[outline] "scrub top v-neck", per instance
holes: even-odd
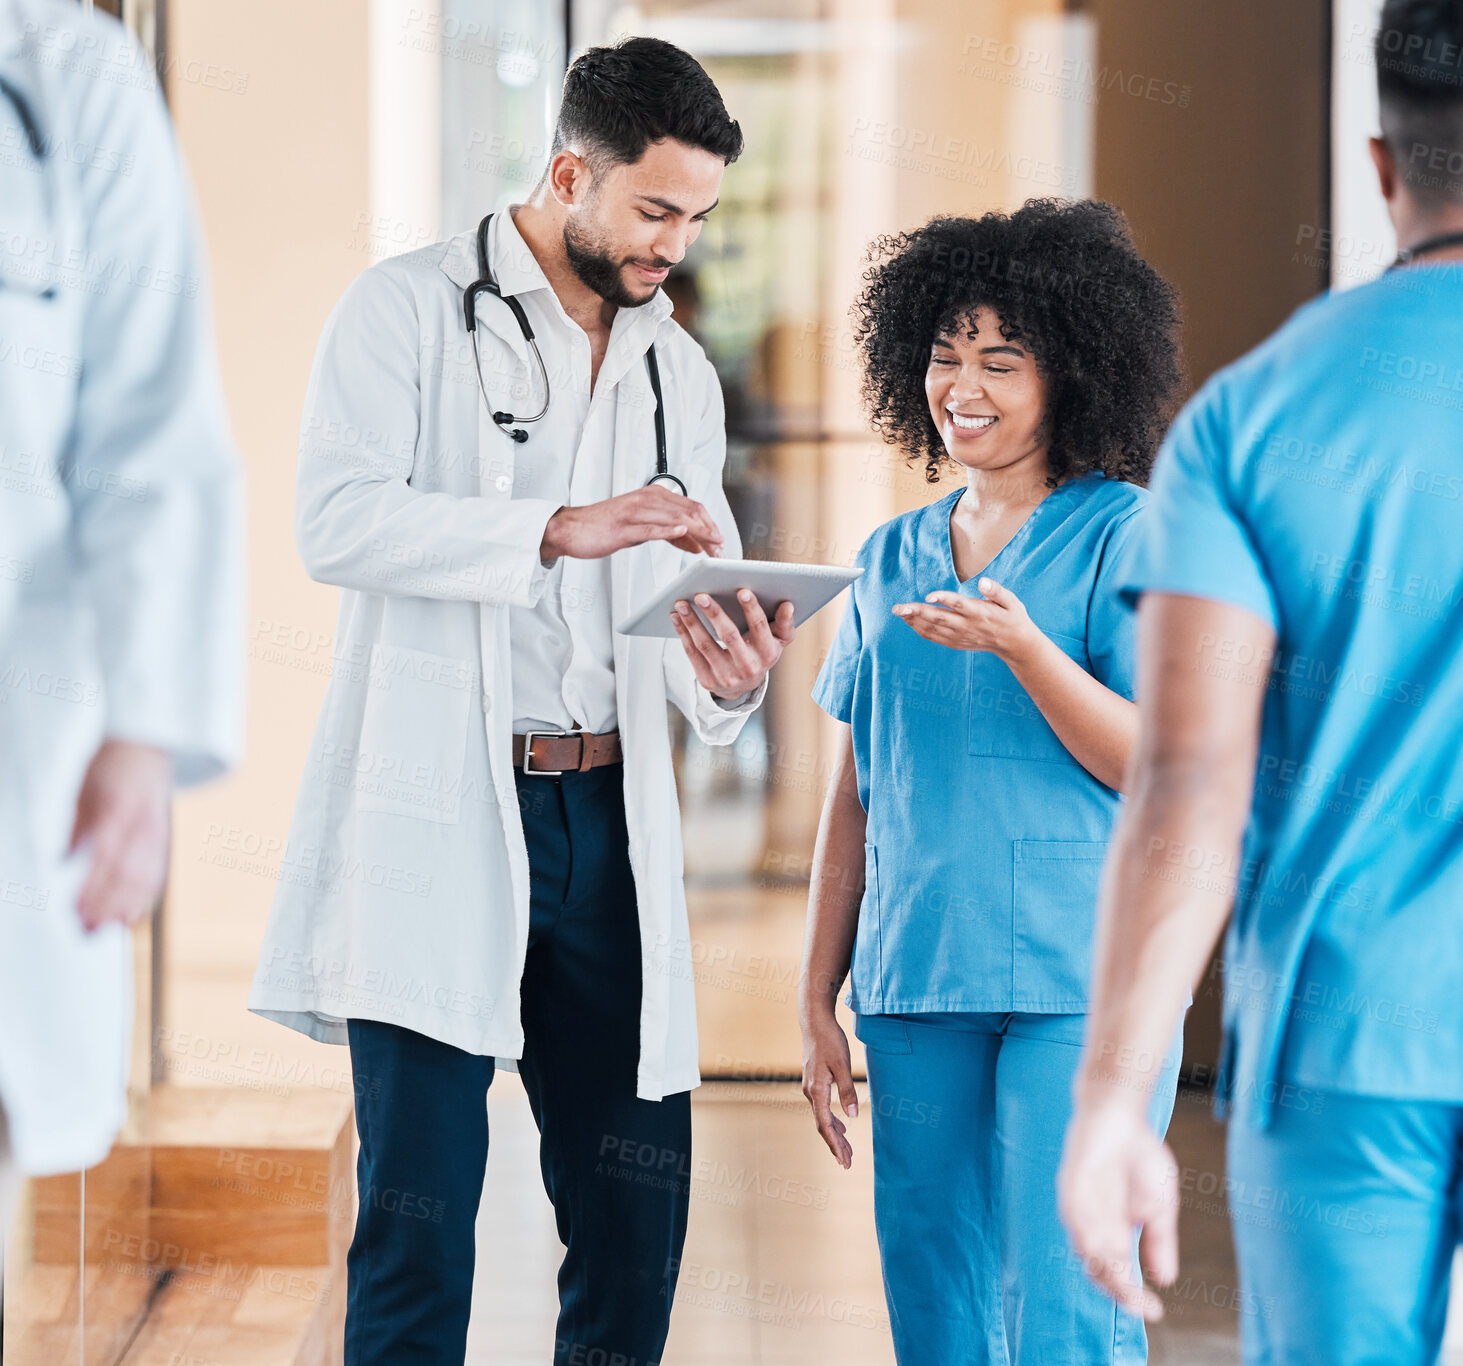
[[[1037,505],[1018,526],[1012,534],[983,567],[971,575],[961,578],[956,562],[952,524],[960,500],[967,490],[960,489],[943,501],[947,509],[945,520],[943,525],[946,565],[955,581],[957,590],[963,591],[982,577],[990,575],[992,567],[1005,555],[1008,549],[1014,549],[1027,533],[1046,499]]]
[[[860,1014],[966,1011],[1076,1012],[1086,1009],[1099,874],[1121,798],[1076,763],[1004,662],[988,652],[956,650],[924,640],[891,610],[940,589],[979,598],[976,581],[987,576],[1016,594],[1045,635],[1104,685],[1130,700],[1134,695],[1134,617],[1120,591],[1146,493],[1136,486],[1092,472],[1071,479],[1048,494],[983,570],[961,582],[955,571],[949,516],[963,489],[878,527],[861,548],[857,562],[866,572],[854,583],[836,639],[812,693],[823,710],[851,726],[860,800],[866,812],[865,883],[856,936],[849,1005]]]

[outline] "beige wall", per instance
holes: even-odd
[[[1098,106],[1096,191],[1126,210],[1144,253],[1182,292],[1191,377],[1196,384],[1267,335],[1297,306],[1326,286],[1325,274],[1298,242],[1304,229],[1324,223],[1326,5],[1323,0],[1233,0],[1223,5],[1173,4],[1171,0],[1094,0],[1100,62],[1131,77],[1159,80],[1154,97],[1106,94]],[[1164,102],[1167,84],[1188,92],[1188,107]]]
[[[1187,366],[1193,387],[1267,336],[1296,308],[1328,284],[1323,264],[1302,245],[1306,230],[1324,225],[1327,120],[1324,89],[1327,11],[1325,0],[1292,0],[1284,5],[1242,0],[1219,6],[1175,5],[1164,0],[1095,0],[1100,63],[1122,73],[1142,95],[1112,94],[1097,107],[1096,192],[1126,210],[1143,253],[1178,287],[1184,308]],[[1197,994],[1185,1027],[1185,1063],[1212,1077],[1220,1046],[1220,993],[1212,973]],[[1172,85],[1188,107],[1165,99]]]
[[[225,73],[195,81],[176,79],[168,93],[199,203],[212,267],[217,336],[231,418],[247,475],[249,507],[249,754],[241,774],[178,802],[167,927],[168,965],[162,1053],[179,1082],[258,1081],[326,1050],[243,1011],[248,981],[263,932],[300,770],[328,676],[337,593],[307,580],[293,546],[291,515],[297,425],[314,348],[324,320],[345,286],[370,261],[361,221],[369,206],[366,6],[359,0],[255,0],[244,6],[210,0],[168,0],[171,70]],[[205,1039],[208,1056],[196,1056],[199,1045],[183,1033]]]

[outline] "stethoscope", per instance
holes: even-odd
[[[1425,239],[1411,247],[1400,250],[1388,270],[1395,269],[1409,264],[1421,255],[1456,246],[1463,245],[1463,232],[1450,232]]]
[[[43,161],[45,157],[45,149],[38,125],[28,103],[18,89],[8,81],[0,76],[0,91],[12,104],[26,136],[26,140],[32,155],[37,162]]]
[[[28,101],[20,90],[5,78],[0,77],[0,94],[12,107],[20,124],[28,149],[42,175],[46,175],[48,163],[47,149],[38,123]],[[57,297],[55,278],[47,278],[40,281],[13,276],[4,269],[0,269],[0,289],[13,288],[47,301]],[[51,220],[55,221],[54,183],[47,175],[47,211]]]
[[[547,412],[550,399],[550,388],[547,370],[525,311],[517,298],[500,292],[488,258],[488,231],[492,213],[482,219],[477,231],[478,279],[465,288],[463,299],[464,321],[471,340],[475,366],[483,400],[496,426],[515,443],[526,443],[529,433],[514,423],[531,423],[541,420]],[[476,300],[481,291],[487,291],[508,306],[534,355],[544,388],[544,400],[538,412],[528,417],[519,417],[507,411],[495,411],[487,395],[480,367],[476,329]],[[663,401],[655,349],[652,342],[645,355],[651,389],[655,399],[654,421],[657,459],[656,473],[646,481],[646,488],[660,481],[673,485],[683,495],[688,494],[684,482],[668,470]]]

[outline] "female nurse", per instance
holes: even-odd
[[[1145,478],[1180,382],[1175,293],[1136,253],[1119,211],[1099,202],[1032,201],[1010,215],[942,219],[876,243],[855,312],[865,400],[881,435],[924,464],[931,483],[953,463],[965,477],[955,492],[879,526],[860,550],[858,579],[813,698],[843,725],[817,841],[800,989],[805,1088],[824,1142],[846,1168],[853,1154],[844,1122],[832,1113],[831,1090],[848,1117],[857,1113],[847,1038],[834,1018],[835,995],[852,968],[849,1002],[866,1053],[872,1116],[876,1227],[896,1353],[901,1366],[1144,1362],[1144,1330],[1087,1281],[1058,1221],[1055,1181],[1084,1027],[1099,876],[1136,730],[1133,609],[1119,594],[1123,562],[1141,528]],[[1149,1068],[1152,1123],[1162,1133],[1172,1112],[1178,1045]]]

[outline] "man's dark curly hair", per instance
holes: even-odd
[[[872,246],[863,291],[853,306],[854,334],[865,364],[861,392],[878,433],[913,459],[925,458],[927,480],[936,482],[948,455],[929,411],[923,382],[936,332],[954,332],[984,305],[996,312],[1004,338],[1029,349],[1046,384],[1049,483],[1095,468],[1114,478],[1144,484],[1181,386],[1178,297],[1170,285],[1137,254],[1121,211],[1101,201],[1030,200],[1010,215],[992,212],[977,219],[941,216],[915,231],[879,237]]]
[[[730,118],[715,84],[701,65],[688,53],[663,40],[635,35],[610,46],[588,48],[569,68],[564,78],[560,108],[550,152],[551,156],[567,147],[583,147],[588,159],[602,167],[638,161],[650,143],[668,138],[711,152],[730,165],[743,151],[743,137],[738,123]]]

